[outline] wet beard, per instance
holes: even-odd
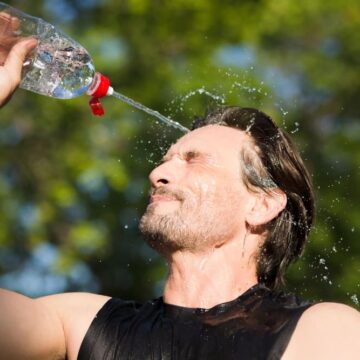
[[[209,248],[221,243],[223,239],[229,235],[224,227],[224,221],[219,222],[221,216],[206,216],[200,209],[195,213],[183,208],[173,213],[165,215],[159,215],[148,209],[141,219],[139,228],[147,243],[157,251],[164,255],[176,251],[189,251],[193,252],[204,251]]]
[[[146,241],[149,245],[160,253],[164,254],[168,252],[172,252],[180,250],[190,250],[193,246],[194,243],[191,244],[188,239],[190,235],[188,230],[176,215],[177,214],[167,215],[159,215],[153,214],[146,212],[141,219],[139,228]]]

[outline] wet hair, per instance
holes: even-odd
[[[287,205],[273,220],[263,226],[266,236],[260,247],[257,257],[257,273],[258,281],[273,289],[281,288],[284,284],[284,274],[289,265],[301,256],[314,220],[314,196],[311,180],[298,151],[288,134],[277,126],[268,115],[254,108],[244,108],[233,106],[225,106],[212,111],[205,116],[194,121],[192,130],[201,127],[213,124],[222,125],[242,130],[249,134],[255,146],[245,147],[241,153],[241,169],[244,182],[248,189],[252,191],[264,191],[268,193],[277,188],[282,190],[287,195]]]

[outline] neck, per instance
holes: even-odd
[[[230,241],[219,247],[215,247],[198,253],[186,251],[177,251],[168,256],[169,272],[164,291],[164,302],[175,305],[194,308],[210,308],[218,304],[230,301],[236,298],[258,282],[256,274],[256,263],[253,257],[254,249],[244,248],[243,241]],[[256,239],[247,239],[247,242],[253,243],[257,243]]]

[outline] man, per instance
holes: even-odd
[[[257,110],[229,107],[220,109],[195,124],[196,129],[182,137],[169,149],[162,162],[150,175],[151,190],[150,203],[140,223],[140,228],[149,243],[165,257],[169,265],[169,272],[162,298],[140,304],[99,295],[79,293],[53,295],[34,300],[6,290],[0,291],[0,359],[238,359],[358,359],[360,355],[360,314],[355,310],[342,304],[328,303],[310,304],[275,291],[282,283],[283,274],[290,262],[300,255],[313,222],[313,196],[309,177],[296,150],[285,133],[274,125],[269,117]],[[19,83],[22,63],[27,52],[36,44],[30,40],[15,45],[0,68],[0,106],[8,100]]]

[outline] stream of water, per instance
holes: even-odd
[[[179,123],[169,118],[164,116],[157,111],[151,109],[147,107],[120,93],[114,91],[112,95],[114,97],[125,102],[130,105],[149,114],[149,115],[153,116],[157,118],[164,123],[177,129],[185,133],[189,132],[189,129],[183,126]]]

